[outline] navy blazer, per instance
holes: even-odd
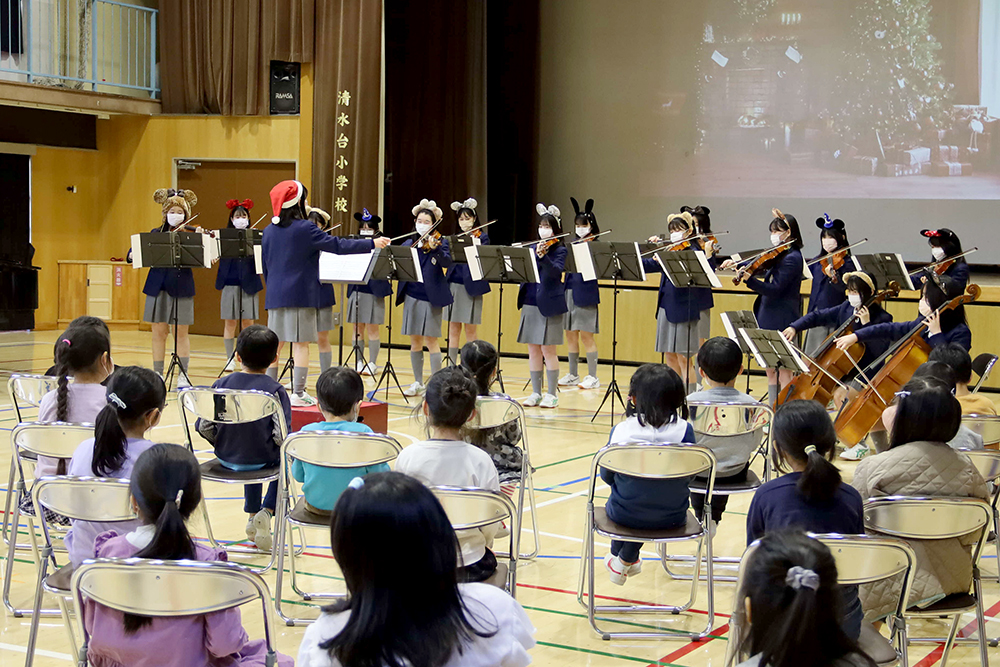
[[[290,308],[316,308],[320,300],[319,265],[319,253],[323,251],[339,254],[357,254],[369,252],[375,247],[371,239],[351,240],[330,235],[320,230],[313,222],[294,219],[288,227],[271,224],[264,229],[262,240],[262,253],[264,276],[268,286],[265,301],[265,309]]]
[[[647,273],[662,273],[658,297],[657,308],[664,310],[667,320],[672,323],[678,323],[699,320],[704,298],[701,292],[708,288],[678,288],[674,286],[658,261],[653,256],[642,259],[644,268]]]
[[[349,285],[347,289],[348,298],[355,292],[371,294],[377,298],[384,298],[392,294],[393,290],[388,280],[377,280],[373,279],[364,285]]]
[[[448,249],[446,240],[438,248],[430,252],[426,252],[422,250],[417,251],[424,283],[410,282],[401,282],[397,294],[396,301],[397,305],[404,302],[406,295],[418,300],[430,302],[432,306],[442,308],[452,304],[453,298],[445,275],[444,270],[452,266],[453,262]],[[412,246],[414,239],[406,239],[402,245],[406,247]]]
[[[849,302],[845,302],[840,305],[825,309],[812,311],[789,325],[797,331],[803,331],[815,327],[822,326],[836,330],[854,315],[855,309]],[[865,368],[884,353],[890,346],[892,341],[886,338],[877,338],[865,343],[865,352],[858,365]],[[854,329],[855,333],[869,327],[893,322],[893,316],[880,307],[867,325],[855,324]]]
[[[485,281],[476,281],[472,279],[471,271],[467,263],[454,262],[452,266],[447,270],[446,274],[447,282],[452,283],[460,283],[464,285],[468,294],[473,297],[481,296],[492,291],[489,283]],[[479,238],[480,245],[489,245],[490,241],[488,236],[484,231]],[[449,247],[449,257],[451,255]]]
[[[562,276],[568,251],[564,245],[560,244],[554,246],[542,257],[537,260],[539,272],[540,283],[527,283],[521,285],[518,296],[518,309],[525,305],[533,305],[537,307],[542,315],[546,318],[564,314],[568,311],[565,294],[565,287]]]
[[[882,338],[888,339],[892,343],[899,340],[908,334],[923,321],[923,317],[910,322],[896,322],[869,326],[856,332],[860,341],[867,343],[871,340]],[[971,350],[972,336],[971,331],[966,323],[961,323],[947,331],[931,337],[926,329],[921,335],[932,348],[951,343],[957,343],[967,351]]]
[[[319,309],[329,308],[336,305],[336,299],[334,287],[333,283],[323,283],[321,282],[319,286],[319,300],[316,307]]]
[[[567,273],[565,276],[565,290],[572,290],[572,295],[574,303],[577,307],[592,307],[600,304],[599,286],[597,280],[585,281],[581,273]]]
[[[793,248],[785,252],[767,272],[763,280],[752,276],[746,280],[747,287],[759,295],[754,305],[754,312],[760,328],[781,331],[800,316],[801,310],[800,290],[803,277],[803,260],[800,251]]]
[[[169,268],[150,268],[143,289],[144,294],[155,297],[162,291],[166,291],[171,296],[176,298],[193,297],[195,293],[195,287],[192,269],[188,268],[175,269]],[[157,227],[149,231],[153,233],[170,233],[163,232],[161,227]]]
[[[809,267],[812,277],[812,283],[808,311],[822,310],[834,307],[844,303],[847,299],[843,275],[853,270],[853,264],[845,261],[844,265],[835,271],[839,282],[833,283],[818,262]]]
[[[221,258],[218,263],[217,276],[215,288],[221,291],[227,285],[241,286],[244,291],[249,294],[258,294],[263,288],[263,284],[256,270],[255,262],[253,257],[242,257],[238,258]]]
[[[961,286],[962,290],[964,291],[970,279],[970,269],[968,263],[961,261],[957,261],[944,272],[944,275],[950,278]]]

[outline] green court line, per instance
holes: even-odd
[[[593,655],[597,655],[626,661],[639,662],[649,665],[658,665],[666,667],[685,667],[676,663],[663,662],[655,659],[641,658],[580,647],[559,644],[542,641],[536,641],[537,645]]]
[[[661,630],[668,632],[681,632],[658,626],[653,624],[632,622],[618,619],[602,617],[595,617],[601,621],[632,626],[648,629]],[[522,604],[523,609],[584,619],[589,619],[587,614],[572,612],[561,611],[547,608],[530,606]],[[714,639],[726,639],[726,637],[708,635]]]
[[[536,466],[535,470],[540,470],[546,468],[578,460],[585,458],[593,458],[594,453],[589,453],[578,456],[558,461],[551,463]]]

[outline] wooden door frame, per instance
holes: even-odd
[[[226,163],[269,164],[290,164],[294,166],[295,178],[299,179],[299,162],[297,158],[293,160],[285,159],[245,158],[227,158],[213,157],[209,158],[187,157],[175,157],[172,158],[171,171],[171,187],[177,189],[178,171],[178,164],[180,161],[193,162]]]

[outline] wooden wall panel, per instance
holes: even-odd
[[[87,264],[83,263],[77,264],[59,264],[58,269],[59,282],[58,291],[58,320],[63,321],[69,321],[78,316],[86,314],[87,310]]]

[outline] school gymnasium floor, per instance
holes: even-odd
[[[519,563],[517,596],[537,629],[534,664],[546,666],[709,665],[717,667],[724,663],[734,583],[716,583],[714,630],[706,641],[603,641],[592,631],[575,595],[580,562],[586,489],[592,454],[607,442],[612,420],[608,409],[594,422],[590,421],[610,378],[610,366],[601,366],[602,389],[587,392],[574,388],[561,393],[559,409],[546,411],[536,408],[527,411],[540,526],[541,554],[535,561]],[[598,595],[610,599],[666,602],[683,600],[690,584],[674,581],[659,567],[652,549],[642,552],[647,562],[641,574],[621,588],[611,585],[600,560],[596,564]],[[50,366],[56,332],[0,334],[0,378],[4,383],[11,372],[41,373]],[[297,567],[310,575],[302,580],[303,586],[332,591],[344,591],[343,582],[330,554],[328,534],[315,530],[307,536],[307,553]],[[243,536],[242,494],[235,487],[207,483],[205,492],[212,521],[220,538],[239,539]],[[745,546],[745,516],[750,496],[734,496],[714,542],[716,555],[740,556]],[[73,661],[61,621],[46,617],[42,622],[35,665],[66,665]],[[192,336],[192,381],[210,385],[225,361],[219,338]],[[29,619],[0,616],[0,666],[23,664]],[[985,605],[989,637],[1000,635],[1000,592],[994,548],[990,544],[983,562]],[[113,332],[113,355],[117,365],[150,364],[150,334],[137,332]],[[390,394],[389,430],[404,446],[423,437],[422,427],[411,416],[400,395]],[[29,606],[36,574],[28,552],[17,552],[11,596],[16,606]],[[163,420],[151,436],[153,441],[183,443],[183,434],[175,401],[171,394]],[[527,371],[525,360],[505,360],[503,368],[507,391],[516,398],[523,397]],[[701,584],[693,613],[667,619],[678,627],[700,628],[705,624],[706,587]],[[276,624],[278,649],[295,657],[305,628]],[[941,650],[930,644],[910,647],[910,666],[929,667],[939,662]],[[655,617],[641,616],[606,622],[610,628],[640,630],[657,624]],[[953,666],[978,664],[978,651],[974,644],[957,646],[951,656]],[[263,637],[259,607],[245,607],[243,621],[251,637]],[[910,624],[910,636],[945,635],[946,621]],[[16,421],[6,391],[0,393],[0,428],[9,433]],[[306,618],[317,612],[286,588],[287,607]],[[392,351],[402,385],[412,382],[406,352]],[[618,368],[618,379],[625,391],[632,368]],[[7,480],[8,454],[0,455],[0,480]],[[602,560],[609,546],[600,538],[595,554]],[[195,443],[201,458],[212,455],[205,443]],[[763,392],[763,379],[753,378],[753,395]],[[854,464],[841,463],[845,478],[850,479]],[[1000,649],[989,648],[991,659],[1000,665]],[[194,535],[205,535],[199,519],[193,525]],[[974,627],[974,617],[962,619],[966,631]],[[314,351],[310,388],[315,382],[316,364]],[[274,570],[264,576],[273,591]],[[606,486],[599,486],[599,496],[606,497]],[[526,531],[523,548],[529,545],[530,534]]]

